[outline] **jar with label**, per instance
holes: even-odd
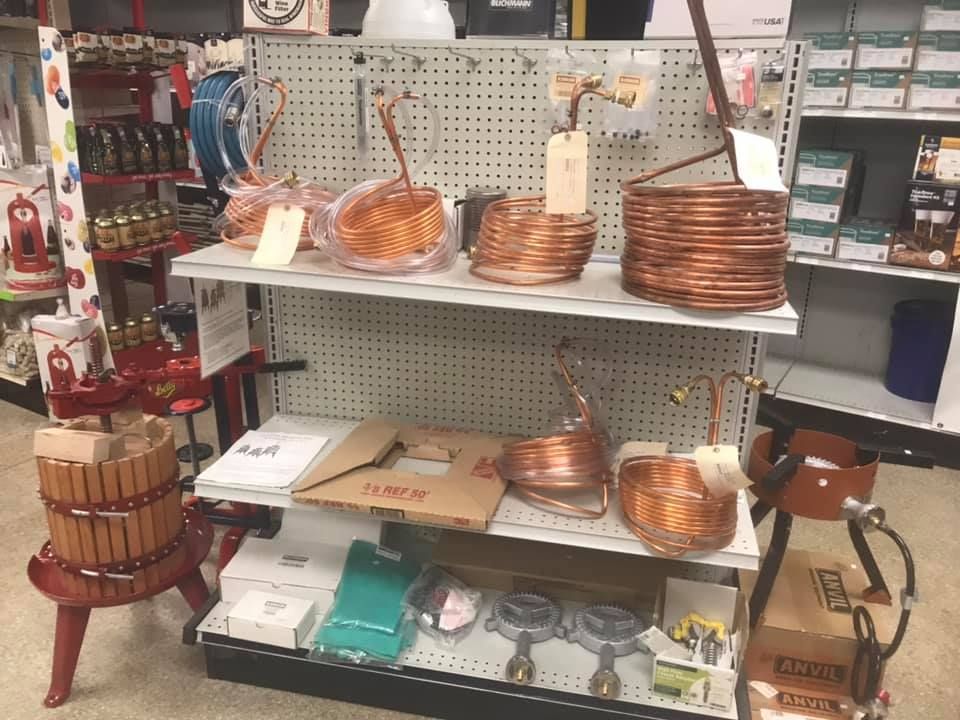
[[[146,65],[155,65],[155,38],[152,30],[144,30],[142,35],[143,45],[143,63]]]
[[[124,330],[123,326],[117,323],[110,323],[107,329],[107,334],[109,345],[111,351],[122,351],[125,347],[125,343]]]
[[[172,160],[171,142],[167,135],[166,128],[160,124],[154,124],[152,128],[157,170],[159,172],[168,172],[173,169]]]
[[[141,336],[142,342],[153,342],[157,340],[158,336],[158,326],[155,318],[153,314],[149,312],[142,314],[140,323],[141,325]]]
[[[169,203],[163,203],[159,210],[162,234],[162,240],[171,240],[176,230],[176,218],[172,208]]]
[[[175,42],[170,33],[155,33],[155,44],[154,61],[157,66],[162,67],[169,67],[175,63]]]
[[[110,252],[115,251],[119,249],[119,236],[116,221],[111,217],[102,217],[97,219],[96,224],[96,234],[95,232],[96,245],[99,249]]]
[[[113,29],[108,31],[109,35],[109,44],[110,52],[108,60],[108,64],[116,66],[121,66],[125,65],[126,57],[123,31],[119,29]]]
[[[145,214],[148,230],[147,243],[158,243],[163,241],[163,230],[159,213],[153,209],[148,209]]]
[[[97,63],[101,65],[105,65],[109,64],[110,58],[110,34],[105,30],[97,35]]]
[[[133,28],[125,28],[123,34],[125,57],[125,63],[128,65],[137,65],[142,64],[144,60],[143,45],[143,38],[139,31]]]
[[[130,232],[135,244],[139,246],[148,244],[150,242],[149,237],[149,229],[147,223],[146,217],[143,211],[135,211],[129,215],[131,221]]]
[[[30,328],[30,321],[29,316],[21,314],[19,318],[18,330],[6,333],[2,346],[3,367],[5,371],[22,378],[29,378],[35,376],[39,370],[35,346]]]
[[[133,318],[127,318],[124,324],[124,343],[127,348],[133,348],[141,345],[141,327],[139,322]]]
[[[66,53],[67,53],[68,63],[76,63],[76,57],[75,40],[73,31],[65,30],[60,32],[63,43],[63,47]]]
[[[131,221],[129,217],[120,213],[114,217],[118,238],[119,246],[121,250],[128,250],[136,246],[135,239],[131,232]]]
[[[188,53],[188,43],[185,37],[181,35],[177,35],[175,42],[174,57],[174,63],[179,64],[186,65]]]
[[[89,63],[94,64],[99,62],[99,38],[97,34],[86,30],[77,30],[73,35],[75,62],[79,64]]]

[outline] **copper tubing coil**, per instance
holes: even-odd
[[[412,182],[395,123],[394,110],[397,104],[404,100],[419,101],[421,96],[406,91],[385,102],[382,91],[376,94],[376,108],[400,167],[400,177],[374,185],[352,197],[337,215],[335,227],[336,240],[358,256],[387,260],[429,250],[440,242],[445,230],[445,218],[441,193],[433,187],[415,187]]]
[[[689,552],[717,550],[726,547],[735,538],[738,518],[736,494],[713,499],[707,492],[694,461],[682,458],[645,456],[626,460],[621,465],[619,473],[619,494],[624,515],[632,532],[657,552],[670,557],[679,557]]]
[[[273,192],[267,201],[254,195],[256,190],[287,183],[289,191],[282,194],[282,202],[303,208],[307,211],[301,228],[297,251],[312,249],[314,245],[309,232],[309,224],[311,213],[315,208],[328,206],[336,196],[314,184],[301,182],[294,177],[284,178],[261,175],[256,168],[268,141],[287,104],[288,90],[282,81],[276,80],[273,85],[280,95],[279,101],[251,153],[248,168],[239,178],[243,192],[231,198],[223,212],[227,222],[221,231],[221,239],[224,243],[247,250],[256,250],[259,243],[242,240],[245,236],[261,237],[270,205],[280,201],[280,196]]]
[[[608,508],[609,498],[609,484],[613,478],[610,468],[611,450],[605,433],[599,428],[587,401],[577,386],[563,358],[566,340],[555,347],[555,357],[577,405],[583,427],[575,431],[511,443],[504,446],[497,464],[503,478],[513,483],[519,492],[532,501],[560,513],[596,519],[604,516]],[[554,496],[593,490],[599,494],[600,510],[558,499]]]
[[[490,204],[484,212],[477,246],[470,269],[471,274],[489,281],[515,285],[535,285],[555,283],[575,279],[580,276],[593,251],[597,235],[597,214],[590,210],[583,215],[545,214],[545,195],[502,199]]]

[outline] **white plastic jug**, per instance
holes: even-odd
[[[455,39],[455,25],[446,0],[370,0],[369,7],[364,17],[362,28],[362,36],[368,38],[410,39]]]

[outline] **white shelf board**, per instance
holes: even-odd
[[[442,648],[422,632],[418,632],[414,645],[399,657],[398,665],[447,673],[502,683],[505,692],[515,687],[504,678],[504,666],[515,651],[515,644],[498,633],[485,631],[483,621],[490,616],[493,602],[499,593],[485,590],[483,607],[471,632],[453,649]],[[537,666],[536,687],[590,697],[589,680],[598,667],[598,656],[576,644],[557,637],[532,646],[531,656]],[[652,656],[638,652],[615,660],[615,669],[623,683],[619,701],[679,712],[687,712],[709,717],[734,719],[738,718],[736,702],[727,712],[688,705],[669,698],[653,694],[651,690]],[[222,601],[213,607],[197,628],[201,642],[214,645],[219,644],[216,635],[227,635],[226,617],[231,605]],[[564,624],[570,625],[577,604],[564,602]],[[309,649],[320,623],[319,617],[301,647]],[[304,662],[323,662],[304,658]]]
[[[960,273],[943,272],[900,266],[875,263],[853,261],[802,254],[790,254],[787,260],[799,264],[878,274],[915,279],[921,279],[952,284],[960,284]]]
[[[39,22],[37,18],[21,16],[0,16],[0,29],[35,30],[38,28]]]
[[[934,404],[914,401],[897,396],[886,389],[881,377],[862,372],[832,368],[801,361],[793,362],[788,358],[768,355],[765,360],[763,373],[770,386],[769,393],[781,399],[928,430],[943,431],[933,425]]]
[[[801,117],[828,118],[834,118],[928,122],[960,122],[960,111],[919,111],[845,108],[803,108]]]
[[[529,504],[509,490],[503,498],[486,532],[494,535],[636,555],[657,557],[652,551],[633,534],[624,520],[616,491],[612,491],[608,513],[598,521],[557,515]],[[758,569],[759,549],[751,521],[745,491],[741,491],[738,501],[738,525],[736,537],[728,547],[718,551],[703,553],[691,553],[683,557],[685,562],[744,569]],[[275,489],[207,482],[200,478],[195,481],[195,494],[204,498],[265,505],[273,507],[306,509],[324,513],[339,511],[293,502],[289,487]],[[313,462],[319,463],[358,423],[350,421],[278,415],[266,422],[261,429],[265,431],[322,435],[332,438]]]
[[[40,290],[22,290],[4,289],[0,290],[0,301],[13,303],[55,298],[66,296],[68,290],[64,287]]]
[[[25,387],[31,382],[39,376],[35,374],[29,377],[23,377],[0,370],[0,380],[7,381]]]
[[[773,311],[757,313],[733,313],[687,310],[651,302],[629,295],[621,289],[620,265],[601,262],[590,262],[579,280],[555,285],[524,287],[498,284],[479,279],[469,273],[470,260],[459,257],[453,268],[445,272],[419,276],[385,276],[349,270],[337,265],[318,251],[299,252],[289,266],[256,266],[251,263],[252,253],[221,244],[172,259],[172,274],[176,276],[220,280],[230,280],[257,284],[515,310],[522,310],[777,334],[796,335],[798,316],[789,303]]]

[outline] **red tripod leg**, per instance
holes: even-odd
[[[66,701],[70,694],[73,679],[90,613],[90,608],[58,605],[52,675],[50,688],[44,700],[44,705],[51,708],[60,706]]]
[[[223,569],[230,561],[239,549],[240,544],[248,529],[241,527],[231,527],[224,535],[221,542],[217,568],[218,576]]]
[[[209,597],[209,590],[198,566],[177,583],[177,588],[192,610],[197,611],[202,607]]]

